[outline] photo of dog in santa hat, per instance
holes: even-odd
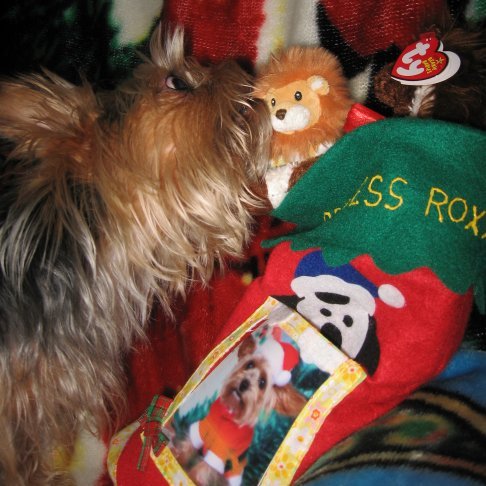
[[[257,423],[280,422],[279,428],[282,432],[282,441],[290,425],[306,404],[308,398],[292,383],[292,373],[298,366],[309,368],[309,364],[302,362],[298,346],[279,326],[265,324],[250,336],[246,337],[232,353],[228,355],[194,393],[190,403],[182,406],[169,427],[170,442],[169,446],[175,458],[191,479],[197,484],[222,484],[239,485],[242,481],[244,471],[248,464],[248,452],[254,440]],[[315,387],[319,387],[328,375],[315,368],[320,377]]]

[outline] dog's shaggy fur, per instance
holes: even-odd
[[[4,156],[1,166],[0,191],[0,484],[69,484],[68,473],[54,466],[53,453],[59,448],[69,455],[79,429],[88,425],[102,431],[123,401],[123,355],[135,337],[143,335],[143,326],[153,300],[160,299],[164,308],[195,279],[206,281],[225,255],[239,255],[250,234],[251,210],[260,204],[249,188],[258,182],[267,163],[270,132],[267,110],[249,99],[251,79],[233,62],[206,67],[183,55],[183,33],[177,29],[164,40],[159,26],[151,39],[151,58],[138,67],[132,79],[114,93],[95,94],[88,84],[77,87],[50,73],[5,80],[0,85],[0,134]]]

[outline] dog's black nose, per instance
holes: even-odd
[[[283,120],[285,118],[287,110],[285,109],[280,109],[278,110],[277,111],[275,116],[280,120]]]
[[[239,392],[242,393],[243,393],[249,389],[250,385],[250,384],[249,380],[245,379],[243,379],[240,384],[239,388]]]

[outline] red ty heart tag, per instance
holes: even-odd
[[[399,57],[392,69],[392,78],[403,84],[410,85],[426,85],[435,84],[446,80],[453,76],[459,70],[460,64],[460,59],[458,55],[450,51],[444,51],[442,43],[438,40],[433,32],[421,34],[420,40],[406,47]]]

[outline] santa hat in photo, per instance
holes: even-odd
[[[277,325],[272,328],[271,336],[267,336],[258,346],[257,353],[264,356],[270,365],[273,384],[280,387],[287,385],[291,379],[291,371],[299,363],[299,352],[291,343],[287,342],[282,339],[282,330]]]

